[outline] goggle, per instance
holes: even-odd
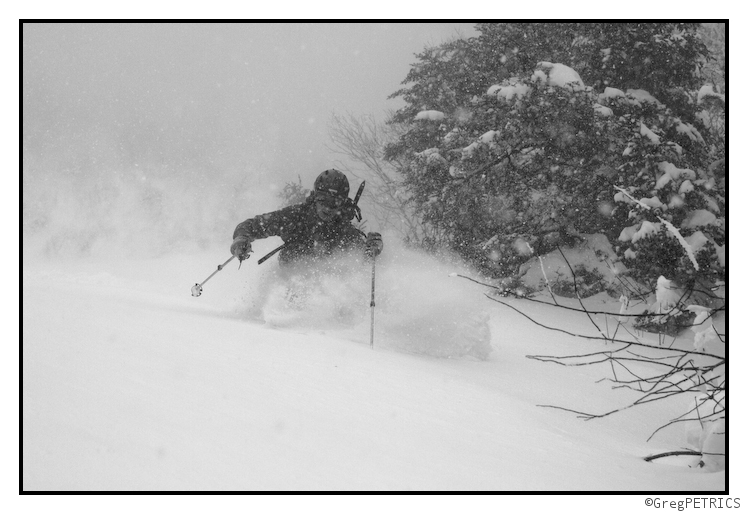
[[[332,209],[341,207],[346,199],[323,192],[319,191],[315,193],[315,201],[319,203],[325,207]]]

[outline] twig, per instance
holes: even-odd
[[[554,304],[558,305],[558,301],[556,299],[551,287],[550,282],[548,279],[544,265],[541,257],[538,253],[538,258],[541,268],[546,285],[550,295],[553,300]],[[532,253],[533,250],[529,243],[525,243]]]
[[[538,300],[530,297],[517,295],[516,293],[512,293],[514,297],[543,305],[553,306],[563,309],[581,313],[586,312],[597,315],[606,315],[616,317],[625,317],[634,318],[660,316],[666,316],[670,313],[654,313],[632,314],[626,314],[603,311],[596,311],[588,310],[586,311],[573,307],[566,306],[558,303],[551,303]],[[455,274],[453,275],[493,289],[502,290],[497,285],[489,284],[461,274]]]
[[[644,461],[650,462],[656,459],[670,456],[689,455],[698,456],[702,456],[701,452],[691,450],[683,451],[674,451],[657,454],[644,457]]]
[[[592,318],[590,314],[585,307],[580,295],[578,289],[575,271],[571,265],[563,252],[557,244],[557,248],[570,270],[572,275],[572,280],[574,287],[575,294],[579,302],[581,307],[584,311],[590,321],[597,330],[603,337],[608,337],[604,334],[603,334],[599,327]]]
[[[574,333],[561,329],[544,325],[536,321],[529,316],[518,309],[487,294],[485,296],[493,301],[501,304],[512,309],[537,325],[552,331],[557,331],[576,337],[593,340],[600,340],[608,342],[639,346],[657,350],[663,350],[687,354],[693,354],[713,358],[724,361],[724,357],[699,351],[670,348],[663,348],[658,346],[654,346],[639,342],[628,341],[598,336],[588,336]]]
[[[655,429],[647,440],[651,440],[660,431],[674,424],[699,420],[703,430],[704,422],[724,418],[726,411],[725,378],[714,370],[726,364],[726,357],[695,350],[675,348],[676,336],[668,346],[656,346],[643,342],[618,319],[614,334],[610,335],[611,328],[608,324],[607,316],[623,317],[666,316],[673,313],[627,314],[591,311],[587,309],[581,296],[577,282],[576,272],[562,250],[557,247],[571,272],[575,292],[580,308],[574,308],[560,305],[550,287],[542,260],[540,262],[553,304],[514,294],[518,298],[585,314],[597,331],[598,336],[583,335],[540,323],[518,308],[485,292],[487,298],[513,310],[537,325],[546,329],[585,339],[617,343],[623,346],[584,354],[563,356],[541,355],[526,355],[527,358],[571,367],[610,363],[613,378],[604,378],[599,381],[613,381],[613,389],[629,389],[638,393],[637,398],[626,405],[600,414],[594,414],[554,405],[537,405],[573,413],[586,421],[605,417],[631,408],[685,394],[695,395],[695,407]],[[649,461],[672,455],[692,455],[701,456],[707,454],[691,450],[682,450],[647,456],[644,460]],[[605,334],[593,318],[593,314],[605,316]],[[616,339],[620,327],[624,329],[635,341]],[[455,275],[481,285],[501,290],[497,286],[484,283],[467,276]],[[646,348],[651,351],[633,351],[633,347]],[[722,336],[712,324],[712,328],[723,343]],[[706,359],[716,359],[712,364],[702,364]],[[689,293],[685,290],[677,305]],[[715,309],[708,314],[707,319],[715,314]],[[713,376],[708,379],[705,375],[713,372]]]

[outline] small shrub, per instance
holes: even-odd
[[[299,183],[290,182],[286,183],[283,188],[278,194],[277,196],[283,200],[283,207],[303,203],[311,191],[303,186],[299,175]]]
[[[648,332],[667,335],[675,337],[684,330],[693,327],[693,322],[696,316],[693,312],[683,311],[678,309],[674,309],[671,314],[663,316],[655,313],[637,318],[634,324],[636,329]]]
[[[616,292],[611,292],[611,287],[600,272],[596,269],[591,269],[582,264],[575,266],[574,272],[575,280],[563,279],[550,282],[551,292],[563,297],[576,298],[578,293],[580,298],[587,298],[602,292],[608,292],[614,297]]]

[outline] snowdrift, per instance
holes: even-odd
[[[566,412],[537,406],[546,404],[602,411],[630,400],[630,395],[600,382],[602,369],[564,368],[527,359],[527,354],[576,353],[598,350],[597,344],[540,329],[515,313],[488,302],[480,286],[441,274],[452,266],[425,267],[425,261],[395,252],[378,260],[374,350],[369,348],[368,294],[363,295],[364,318],[351,325],[278,327],[252,317],[251,301],[266,270],[250,262],[226,268],[207,283],[200,299],[190,296],[190,287],[209,273],[225,254],[215,251],[140,260],[25,261],[23,271],[23,489],[29,491],[184,491],[188,490],[277,491],[451,491],[719,491],[725,489],[725,473],[693,467],[698,458],[644,462],[643,456],[687,445],[682,427],[673,427],[647,442],[647,438],[660,423],[681,412],[682,405],[662,403],[587,423]],[[488,312],[492,352],[480,358],[449,342],[424,351],[425,341],[441,340],[449,305],[468,313]],[[559,326],[579,330],[586,320],[536,304],[521,304],[527,313]],[[370,269],[363,269],[361,287],[365,292],[370,284]],[[413,332],[430,335],[413,342]]]

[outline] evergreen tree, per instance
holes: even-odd
[[[491,274],[504,275],[513,272],[532,252],[543,253],[584,233],[603,232],[615,241],[628,222],[629,211],[614,201],[615,186],[626,187],[636,199],[667,191],[669,203],[686,174],[671,171],[687,169],[697,175],[691,183],[696,188],[709,186],[714,158],[711,143],[698,114],[704,108],[688,98],[696,96],[699,68],[707,51],[696,35],[697,24],[561,24],[533,23],[529,24],[479,24],[479,37],[455,41],[424,51],[404,81],[407,86],[393,94],[407,101],[392,119],[408,127],[399,139],[385,149],[388,158],[397,158],[417,212],[431,237],[426,243],[456,250]],[[707,204],[720,217],[722,213],[721,195],[700,192],[683,203],[690,209]],[[687,215],[674,200],[669,215],[680,224]],[[710,236],[717,247],[724,243],[719,233]],[[673,173],[670,187],[662,176]]]

